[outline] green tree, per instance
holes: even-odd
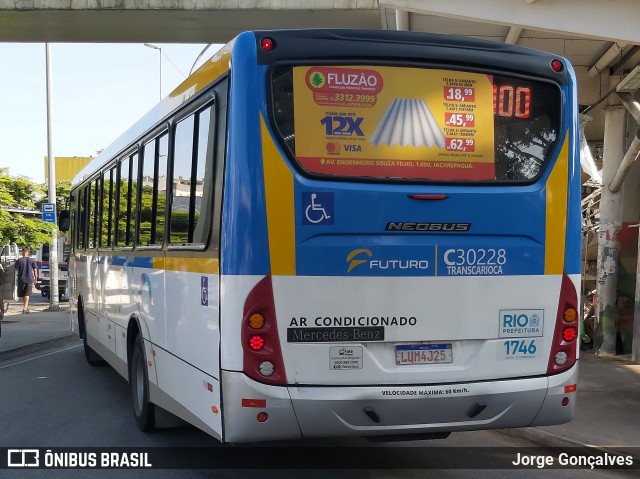
[[[17,177],[10,177],[8,168],[0,168],[0,244],[15,243],[35,248],[42,244],[50,241],[53,225],[42,221],[41,218],[26,216],[23,213],[9,210],[41,211],[36,203],[40,201],[44,193],[42,186],[23,176]]]

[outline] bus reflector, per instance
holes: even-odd
[[[574,285],[570,278],[564,273],[561,282],[561,288],[557,314],[555,323],[554,332],[548,364],[547,374],[557,374],[568,370],[574,365],[577,359],[577,331],[574,324],[575,318],[571,321],[566,320],[566,312],[572,309],[577,312],[578,308],[578,299],[576,290]]]
[[[258,412],[257,418],[258,422],[264,423],[265,422],[268,420],[268,414],[265,412],[260,412],[259,414]]]
[[[562,406],[564,407],[568,406],[569,402],[570,402],[568,397],[564,397],[561,402]]]
[[[575,384],[571,384],[573,385],[568,385],[564,387],[564,393],[566,394],[576,392],[577,388],[577,385]]]
[[[244,304],[241,331],[241,341],[243,348],[243,373],[255,381],[267,384],[278,385],[286,384],[286,377],[277,326],[271,276],[267,275],[250,291]],[[259,329],[259,334],[256,334],[256,329],[251,327],[251,319],[258,315],[263,318],[264,323]]]
[[[242,407],[266,408],[266,400],[264,399],[251,399],[243,398],[242,401]]]

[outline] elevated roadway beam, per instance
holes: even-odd
[[[377,0],[146,0],[142,1],[136,0],[0,0],[0,41],[9,42],[106,42],[225,43],[243,30],[282,28],[380,28],[380,14]]]
[[[615,2],[599,0],[509,0],[459,1],[443,0],[380,0],[380,7],[384,9],[401,10],[428,15],[432,15],[476,21],[535,30],[556,32],[566,35],[571,35],[615,41],[625,41],[629,43],[640,43],[640,29],[637,24],[640,17],[640,3],[636,0],[615,0]]]

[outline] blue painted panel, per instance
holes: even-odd
[[[570,84],[563,91],[564,102],[563,107],[565,114],[564,119],[567,123],[570,133],[569,169],[567,233],[565,247],[565,273],[570,274],[579,274],[581,270],[581,242],[582,238],[581,229],[581,176],[580,155],[579,122],[577,111],[578,100],[575,79],[575,73],[571,65],[566,62],[569,73]]]
[[[512,187],[507,186],[482,188],[461,186],[372,185],[335,182],[317,182],[297,177],[295,198],[296,204],[297,274],[302,275],[346,275],[350,262],[346,260],[351,252],[362,248],[372,253],[361,252],[357,259],[367,261],[352,268],[348,275],[381,276],[500,275],[544,274],[545,211],[545,184],[541,180],[536,185]],[[322,198],[333,197],[332,212],[333,225],[325,223],[311,224],[307,219],[310,193]],[[449,195],[446,200],[422,201],[409,198],[408,194],[441,194]],[[445,258],[445,252],[451,249],[456,251]]]
[[[232,62],[228,117],[225,175],[225,189],[223,201],[221,248],[221,274],[246,275],[263,275],[268,273],[270,268],[268,243],[260,130],[260,107],[265,95],[265,67],[257,67],[255,37],[254,33],[244,33],[236,38],[232,53]]]

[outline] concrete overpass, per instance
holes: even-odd
[[[377,0],[15,0],[0,0],[0,41],[29,42],[130,42],[225,43],[242,31],[252,29],[332,27],[359,28],[380,28],[380,14]]]
[[[589,118],[585,118],[585,135],[598,164],[603,166],[603,185],[601,189],[585,175],[586,188],[593,193],[585,207],[586,259],[594,263],[585,269],[594,273],[587,276],[589,290],[597,285],[600,299],[599,310],[601,325],[606,330],[604,352],[615,350],[616,323],[620,312],[619,295],[622,293],[632,302],[631,315],[635,309],[635,359],[640,362],[640,282],[635,283],[635,273],[637,268],[637,228],[635,238],[627,251],[622,251],[618,239],[622,231],[627,235],[630,226],[640,222],[640,195],[636,185],[640,183],[640,166],[632,165],[626,175],[625,187],[613,192],[607,187],[617,172],[639,125],[615,93],[615,86],[640,63],[640,3],[637,0],[0,0],[0,42],[182,42],[182,43],[225,43],[242,30],[270,28],[345,27],[345,28],[382,28],[456,34],[497,40],[566,56],[573,63],[578,76],[579,100]],[[636,293],[621,290],[617,282],[621,254],[631,254],[633,262],[624,269],[634,276]],[[634,100],[640,100],[638,91]]]

